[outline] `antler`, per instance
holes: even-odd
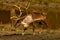
[[[16,5],[14,5],[15,7],[19,9],[20,13],[21,14],[17,17],[21,17],[22,13],[21,11],[21,7]]]
[[[28,0],[30,1],[28,2],[26,4],[25,10],[26,8],[27,16],[28,14],[28,10],[30,6],[31,2],[30,2],[32,0]]]
[[[29,8],[30,4],[30,2],[28,2],[27,5],[26,10]]]

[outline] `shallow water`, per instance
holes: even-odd
[[[9,35],[0,36],[0,40],[60,40],[60,32],[58,33],[59,32],[55,33],[43,33],[36,35],[28,34],[22,35],[21,34],[19,35],[20,34],[15,35],[17,34]]]

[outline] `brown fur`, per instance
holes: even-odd
[[[45,13],[42,13],[35,12],[28,14],[24,20],[23,18],[22,24],[24,25],[28,25],[32,22],[39,20],[41,21],[42,19],[43,21],[47,18],[46,17]],[[26,27],[28,26],[23,26]]]
[[[29,24],[33,22],[38,20],[41,21],[42,20],[44,22],[46,18],[46,13],[42,12],[31,12],[33,13],[29,13],[21,22],[21,23],[24,27],[25,29],[23,30],[26,30],[28,28]],[[29,16],[29,17],[28,18],[28,16]],[[19,23],[18,22],[18,24],[19,24]],[[33,29],[34,29],[34,28],[33,27]]]
[[[47,13],[41,12],[33,12],[29,15],[32,15],[32,17],[35,21],[35,19],[39,20],[42,19],[40,20],[45,20],[46,18]]]

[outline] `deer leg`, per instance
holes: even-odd
[[[14,25],[15,29],[17,26],[20,26],[20,20],[17,20]]]
[[[44,21],[40,21],[39,24],[40,24],[43,29],[44,27],[44,29],[48,27],[47,23]]]
[[[35,29],[35,24],[34,23],[35,22],[31,23],[33,27],[33,35],[35,35],[35,31],[34,33]]]
[[[24,33],[27,29],[27,28],[26,26],[24,29]]]
[[[32,25],[33,25],[33,33],[35,29],[35,26],[34,21]]]

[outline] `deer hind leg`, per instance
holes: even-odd
[[[24,32],[29,28],[25,27],[24,30]]]
[[[42,26],[40,27],[44,29],[48,28],[48,26],[46,22],[42,20],[38,23]]]

